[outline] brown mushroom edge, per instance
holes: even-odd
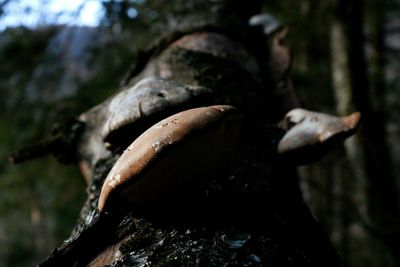
[[[360,112],[354,112],[348,116],[342,117],[335,116],[317,112],[310,111],[298,108],[287,113],[284,119],[280,124],[281,128],[287,131],[279,143],[277,149],[278,153],[282,155],[286,159],[294,164],[298,165],[309,164],[320,159],[328,153],[347,138],[356,133],[360,124],[361,118]]]
[[[207,107],[197,108],[184,111],[171,116],[155,124],[136,139],[123,153],[111,170],[104,182],[99,199],[98,208],[101,212],[112,214],[127,210],[146,208],[164,207],[171,203],[183,205],[199,192],[213,179],[218,177],[229,169],[229,164],[238,146],[241,126],[241,116],[236,108],[226,105],[219,105]]]

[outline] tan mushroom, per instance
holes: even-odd
[[[198,192],[212,179],[226,171],[233,154],[238,144],[241,120],[238,110],[232,106],[220,105],[186,110],[163,120],[154,125],[137,138],[124,152],[113,167],[105,180],[99,199],[98,207],[100,211],[112,213],[127,209],[133,209],[137,207],[152,207],[169,202],[174,198],[184,195],[189,197],[192,192]]]
[[[79,166],[88,184],[90,184],[93,178],[93,170],[96,163],[103,159],[110,157],[111,151],[116,147],[125,146],[151,125],[165,117],[207,101],[207,97],[211,94],[211,90],[198,86],[184,85],[157,77],[153,76],[143,79],[119,92],[93,108],[81,114],[78,119],[85,125],[84,130],[80,137],[77,154],[80,161]]]
[[[333,146],[343,141],[348,137],[352,135],[357,131],[360,122],[361,114],[357,112],[345,117],[338,117],[322,113],[314,112],[298,108],[289,112],[281,123],[281,127],[287,132],[278,145],[278,152],[298,164],[303,164],[310,163],[318,159],[330,151]]]

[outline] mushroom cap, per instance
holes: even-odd
[[[174,114],[170,112],[178,108],[181,110],[186,105],[200,97],[210,94],[210,90],[204,87],[183,85],[157,77],[153,76],[141,80],[133,86],[120,92],[112,98],[108,106],[108,117],[104,124],[102,131],[102,137],[107,141],[111,135],[125,126],[133,123],[145,117],[157,114]]]
[[[80,137],[77,155],[80,161],[80,167],[88,184],[90,184],[93,177],[92,169],[99,160],[108,158],[111,154],[111,150],[123,148],[128,146],[129,142],[138,136],[150,126],[161,119],[180,111],[197,106],[201,103],[207,103],[212,91],[204,87],[193,85],[186,85],[182,84],[155,76],[152,76],[142,79],[135,84],[125,88],[101,103],[80,115],[78,120],[85,124],[85,129]]]
[[[276,31],[278,29],[282,26],[280,22],[273,16],[270,14],[266,13],[262,13],[262,14],[253,15],[249,20],[249,25],[254,27],[259,26],[263,27],[263,30],[264,34],[269,35]]]
[[[241,123],[241,117],[237,109],[231,106],[220,105],[187,110],[176,114],[165,119],[152,126],[135,140],[124,152],[115,164],[106,178],[99,198],[98,209],[103,212],[113,213],[122,210],[162,205],[183,195],[187,196],[202,189],[208,182],[226,170],[238,143]]]
[[[338,117],[322,113],[314,112],[298,108],[291,111],[286,115],[281,125],[287,132],[278,144],[278,153],[288,156],[294,161],[301,163],[299,164],[309,163],[319,158],[328,152],[334,145],[343,141],[348,137],[352,135],[357,131],[360,121],[361,116],[359,112],[355,112],[348,116],[344,117]]]

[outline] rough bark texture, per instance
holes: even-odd
[[[185,30],[176,30],[159,42],[136,68],[123,89],[130,88],[143,79],[155,76],[180,84],[208,88],[211,96],[194,105],[227,104],[234,105],[243,113],[244,119],[243,133],[240,151],[228,175],[216,178],[193,196],[183,199],[181,205],[171,206],[166,205],[150,209],[144,206],[120,215],[98,214],[97,203],[103,182],[125,144],[133,141],[130,135],[131,128],[125,128],[121,138],[129,138],[120,142],[111,142],[111,151],[99,136],[91,144],[98,148],[91,150],[87,136],[97,135],[108,114],[108,100],[85,114],[86,131],[78,146],[92,151],[85,153],[81,149],[77,156],[86,171],[88,184],[88,200],[84,205],[76,227],[70,237],[43,262],[41,266],[146,266],[205,266],[339,266],[338,256],[318,224],[312,217],[301,196],[295,167],[277,155],[276,148],[283,132],[270,123],[283,113],[275,97],[277,88],[290,84],[283,75],[278,83],[269,74],[277,72],[268,68],[268,47],[259,44],[267,44],[268,40],[261,33],[247,27],[248,7],[243,9],[244,19],[230,23],[230,19],[234,17],[230,8],[224,9],[223,2],[229,7],[229,1],[216,2],[212,19],[196,20],[194,25],[190,19],[184,20]],[[154,116],[143,115],[137,118],[142,129],[154,124]],[[163,109],[157,116],[168,116],[172,111]],[[188,106],[177,106],[178,111]]]

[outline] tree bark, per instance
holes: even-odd
[[[184,20],[173,33],[162,39],[137,69],[122,89],[128,90],[149,77],[158,77],[180,85],[205,87],[212,91],[208,99],[200,99],[198,105],[227,104],[236,106],[244,115],[244,129],[240,152],[228,174],[214,179],[192,197],[183,199],[179,205],[154,208],[144,205],[128,212],[113,216],[97,212],[97,203],[103,182],[123,148],[114,143],[111,151],[96,150],[86,143],[104,146],[103,140],[90,137],[99,133],[98,125],[107,114],[111,98],[80,117],[86,124],[86,134],[78,145],[85,148],[80,150],[80,162],[94,175],[88,179],[88,199],[83,208],[78,222],[70,238],[43,262],[41,266],[137,266],[145,264],[165,266],[183,265],[187,266],[212,265],[293,266],[339,266],[338,256],[319,225],[312,217],[301,196],[295,166],[278,155],[275,147],[284,133],[269,123],[276,114],[270,108],[275,100],[268,97],[276,84],[264,84],[263,75],[271,75],[272,70],[261,71],[260,65],[268,66],[255,55],[266,54],[251,46],[253,42],[266,43],[260,32],[248,35],[247,19],[238,22],[235,12],[248,11],[248,7],[241,10],[239,4],[229,5],[230,1],[216,1],[214,10],[228,12],[204,22],[197,17],[194,21]],[[147,116],[143,107],[147,104],[144,99],[139,108],[140,115],[134,129],[136,132],[152,125],[154,117]],[[101,157],[93,154],[97,151],[102,151]],[[188,22],[192,22],[191,26],[181,29]]]
[[[382,54],[383,44],[382,15],[384,1],[377,2],[376,14],[380,21],[377,25],[376,47],[377,51],[375,64],[376,74],[374,83],[370,83],[367,74],[367,58],[365,52],[366,46],[364,28],[364,1],[360,0],[338,1],[336,5],[336,15],[333,20],[331,28],[331,39],[333,86],[335,90],[338,110],[339,114],[345,114],[351,111],[358,110],[362,112],[364,118],[359,134],[346,144],[346,152],[352,167],[352,172],[356,178],[355,184],[359,216],[367,234],[384,242],[396,258],[398,247],[391,239],[398,235],[398,227],[399,209],[397,187],[386,141],[385,122],[383,108],[384,91]]]

